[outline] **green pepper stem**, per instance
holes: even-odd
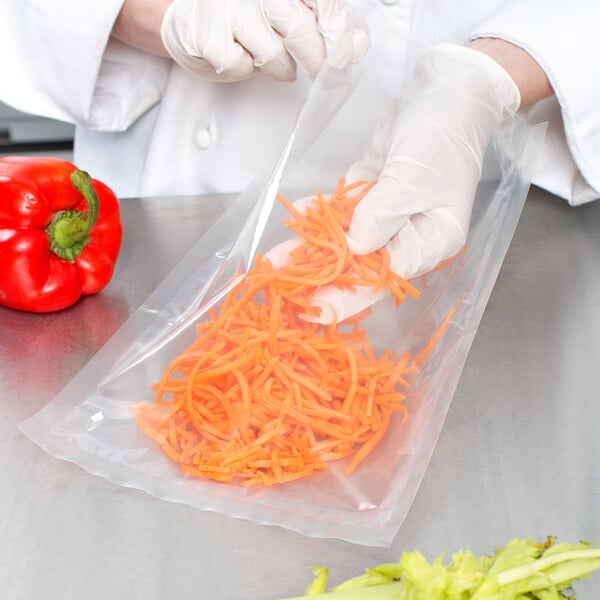
[[[89,233],[98,218],[99,208],[99,201],[92,184],[91,178],[87,172],[77,169],[71,173],[70,178],[73,187],[82,194],[87,204],[86,212],[67,210],[59,211],[53,217],[46,230],[50,239],[50,250],[61,258],[73,262],[77,256],[89,242]]]

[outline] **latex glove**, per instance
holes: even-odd
[[[314,77],[326,59],[335,68],[341,68],[350,62],[358,61],[368,48],[368,39],[365,31],[354,27],[347,9],[346,0],[175,0],[166,11],[162,21],[161,36],[166,50],[179,65],[200,77],[222,81],[237,81],[246,79],[261,71],[277,80],[292,81],[296,79],[296,63],[310,76]]]
[[[379,122],[364,159],[352,166],[346,176],[348,182],[360,180],[378,181],[357,206],[347,236],[348,248],[356,254],[367,254],[385,246],[390,252],[392,269],[407,280],[429,271],[441,262],[457,254],[466,242],[474,196],[481,175],[483,158],[493,132],[503,120],[515,113],[520,103],[520,92],[507,72],[485,54],[460,46],[444,44],[428,50],[416,66],[406,102],[389,110]],[[375,295],[369,288],[359,288],[354,292],[325,285],[314,297],[313,303],[323,309],[317,321],[328,324],[336,317],[340,321],[379,301],[386,294],[385,289]],[[267,254],[278,267],[286,263],[281,251],[289,251],[295,244],[291,241]]]

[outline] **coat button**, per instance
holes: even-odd
[[[194,141],[197,147],[201,149],[205,149],[209,147],[214,140],[213,128],[210,126],[208,127],[202,127],[195,130],[194,137]]]

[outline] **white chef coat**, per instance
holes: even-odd
[[[215,83],[193,77],[168,59],[153,56],[110,39],[110,32],[123,0],[88,3],[80,0],[4,0],[0,5],[0,100],[23,111],[77,123],[74,162],[111,186],[119,196],[191,194],[241,191],[278,151],[289,133],[310,82],[302,73],[294,84],[276,82],[261,74],[245,82]],[[372,45],[360,68],[372,98],[380,98],[382,103],[398,93],[418,53],[428,45],[446,41],[462,43],[473,37],[500,37],[523,47],[539,62],[548,75],[557,96],[538,103],[530,112],[530,118],[549,121],[548,133],[533,182],[577,205],[600,197],[600,74],[595,64],[600,52],[596,26],[600,21],[600,4],[595,0],[447,0],[349,0],[369,29]],[[352,98],[345,110],[350,119],[344,128],[344,140],[332,154],[315,156],[315,162],[328,161],[333,172],[343,174],[371,132],[372,120],[361,118],[360,99]]]

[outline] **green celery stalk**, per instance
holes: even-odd
[[[364,574],[348,580],[327,591],[328,570],[322,567],[313,567],[316,579],[307,589],[305,595],[285,600],[300,600],[309,597],[316,600],[515,600],[526,598],[542,600],[557,600],[568,598],[560,591],[569,589],[572,583],[600,569],[600,548],[595,548],[585,542],[574,544],[555,544],[555,538],[550,537],[543,543],[536,543],[531,539],[513,539],[493,556],[475,556],[469,550],[455,553],[450,563],[444,566],[441,556],[431,564],[418,552],[405,552],[398,563],[388,563],[366,569]],[[568,599],[573,600],[575,594],[569,594]]]
[[[530,564],[508,570],[497,575],[499,586],[506,585],[526,578],[540,571],[545,570],[555,565],[562,563],[563,571],[552,579],[555,585],[570,581],[594,570],[600,568],[600,549],[587,549],[583,550],[573,551],[543,557]],[[573,575],[571,578],[571,571]]]
[[[330,591],[308,596],[304,595],[285,599],[286,600],[304,600],[308,597],[315,600],[367,600],[399,600],[404,598],[405,590],[405,586],[403,582],[392,582],[394,583],[382,584],[365,588],[359,588],[337,591]]]

